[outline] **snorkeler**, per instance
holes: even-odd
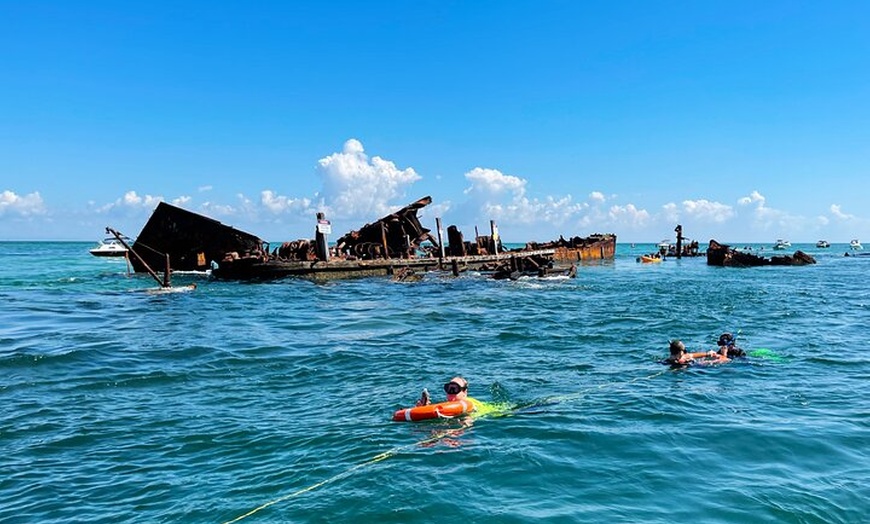
[[[725,332],[720,335],[717,344],[719,348],[719,354],[728,358],[745,357],[746,353],[744,350],[736,346],[736,339],[731,333]]]
[[[393,421],[417,421],[438,418],[453,418],[458,416],[471,414],[475,417],[496,411],[496,406],[478,400],[468,396],[468,381],[460,376],[456,376],[446,383],[443,388],[446,394],[446,400],[438,403],[432,403],[428,391],[424,389],[414,408],[407,408],[396,411],[393,416]],[[470,425],[470,417],[465,420]]]
[[[445,402],[454,402],[464,400],[471,402],[475,409],[479,410],[482,402],[468,396],[468,381],[460,376],[456,376],[443,386],[446,396]],[[431,399],[427,389],[423,389],[420,399],[416,402],[416,406],[425,406],[431,404]]]

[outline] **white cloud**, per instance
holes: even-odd
[[[760,207],[764,207],[766,200],[764,196],[760,194],[757,190],[753,190],[749,196],[740,198],[737,202],[741,205],[747,205],[755,203]]]
[[[274,214],[280,214],[290,212],[298,212],[303,213],[309,211],[311,207],[311,200],[304,198],[294,199],[289,197],[278,195],[270,190],[263,190],[261,194],[260,202],[265,208]]]
[[[192,201],[192,197],[188,196],[181,196],[176,198],[171,201],[172,204],[179,207],[183,207],[190,203]]]
[[[644,227],[650,219],[650,213],[643,209],[639,209],[633,204],[628,204],[624,206],[615,205],[610,207],[608,214],[611,224],[620,224],[632,227]]]
[[[848,214],[843,212],[840,205],[834,204],[830,206],[830,211],[832,215],[836,218],[840,220],[852,220],[855,218],[854,215]]]
[[[662,213],[663,219],[667,222],[678,222],[680,219],[679,209],[676,203],[666,203],[662,208]]]
[[[607,200],[604,194],[598,191],[594,191],[589,194],[589,200],[598,203],[603,203]]]
[[[506,195],[515,200],[523,197],[525,190],[526,180],[514,176],[502,174],[500,171],[493,169],[488,169],[477,167],[465,174],[466,179],[471,182],[471,186],[464,191],[467,194],[486,199],[499,198]]]
[[[44,215],[46,212],[43,200],[39,192],[35,192],[21,196],[10,190],[4,190],[0,195],[0,217],[5,214],[16,215],[23,217],[34,215]]]
[[[369,219],[387,214],[402,206],[392,206],[390,202],[398,198],[405,197],[405,189],[422,178],[412,168],[400,169],[392,162],[377,156],[370,158],[366,155],[362,143],[355,139],[350,139],[344,144],[343,151],[318,160],[318,171],[323,181],[323,190],[321,194],[324,210],[328,215],[343,218],[360,218]]]
[[[509,224],[527,224],[544,223],[559,226],[568,222],[586,208],[588,204],[574,202],[571,195],[557,197],[549,196],[542,199],[530,199],[525,196],[527,181],[518,177],[504,174],[497,170],[477,167],[466,173],[465,177],[472,184],[463,192],[471,198],[472,213],[481,215],[475,218],[491,219]]]
[[[237,214],[237,210],[233,206],[215,203],[213,202],[207,201],[200,205],[200,209],[204,215],[212,217],[232,217]]]
[[[202,193],[203,192],[207,192],[212,190],[214,186],[210,185],[203,185],[205,186],[200,186],[197,190]]]
[[[683,207],[686,215],[699,221],[707,221],[717,223],[723,223],[736,216],[732,207],[718,202],[712,202],[705,199],[698,200],[689,200],[683,201]]]
[[[104,205],[96,210],[99,213],[108,213],[119,210],[151,210],[157,206],[160,202],[164,200],[162,196],[156,196],[146,195],[142,197],[132,190],[127,192],[120,198],[111,203]]]

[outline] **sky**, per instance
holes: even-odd
[[[547,241],[555,238],[614,232],[620,242],[654,242],[673,237],[677,223],[690,240],[771,243],[780,238],[797,242],[870,240],[870,23],[870,3],[782,1],[674,2],[493,1],[149,2],[17,2],[0,0],[0,240],[99,240],[107,225],[135,238],[159,201],[166,201],[275,242],[313,237],[317,212],[327,213],[335,238],[428,195],[434,202],[419,213],[423,226],[435,230],[435,216],[471,236],[476,226],[486,234],[493,219],[506,242]]]

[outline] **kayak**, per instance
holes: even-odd
[[[647,255],[642,255],[639,260],[643,263],[659,263],[663,260],[659,257],[655,257]]]

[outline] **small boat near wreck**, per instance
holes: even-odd
[[[791,245],[790,241],[781,239],[778,239],[774,245],[773,248],[775,250],[784,250],[790,247],[791,247]]]
[[[122,242],[117,239],[112,237],[108,237],[98,243],[98,246],[89,250],[89,253],[98,257],[124,257],[128,253],[127,249]],[[125,242],[132,243],[131,239],[124,237]]]
[[[855,250],[862,250],[863,246],[862,245],[858,239],[854,239],[850,241],[850,249]]]
[[[531,242],[518,249],[505,249],[495,224],[491,221],[491,235],[475,235],[473,242],[465,240],[456,226],[448,226],[446,243],[442,238],[440,217],[435,219],[437,235],[420,223],[417,212],[433,201],[428,195],[374,222],[339,237],[332,245],[326,241],[332,227],[322,213],[318,213],[314,239],[300,239],[272,247],[257,236],[225,225],[215,220],[163,202],[159,204],[131,247],[139,255],[132,260],[134,272],[146,271],[145,267],[169,267],[171,271],[211,271],[212,278],[230,280],[273,280],[288,277],[298,277],[320,280],[373,276],[393,276],[396,281],[416,281],[427,271],[449,271],[455,276],[466,270],[479,271],[497,278],[522,276],[575,275],[577,263],[613,259],[616,248],[616,235],[598,234],[543,243]]]
[[[799,266],[811,264],[815,264],[816,260],[811,256],[799,250],[792,255],[773,256],[768,258],[735,249],[711,239],[707,251],[707,264],[711,266],[736,267],[777,266]]]
[[[824,240],[820,240],[816,243],[816,247],[819,248],[828,248],[830,247],[830,243],[828,241]]]

